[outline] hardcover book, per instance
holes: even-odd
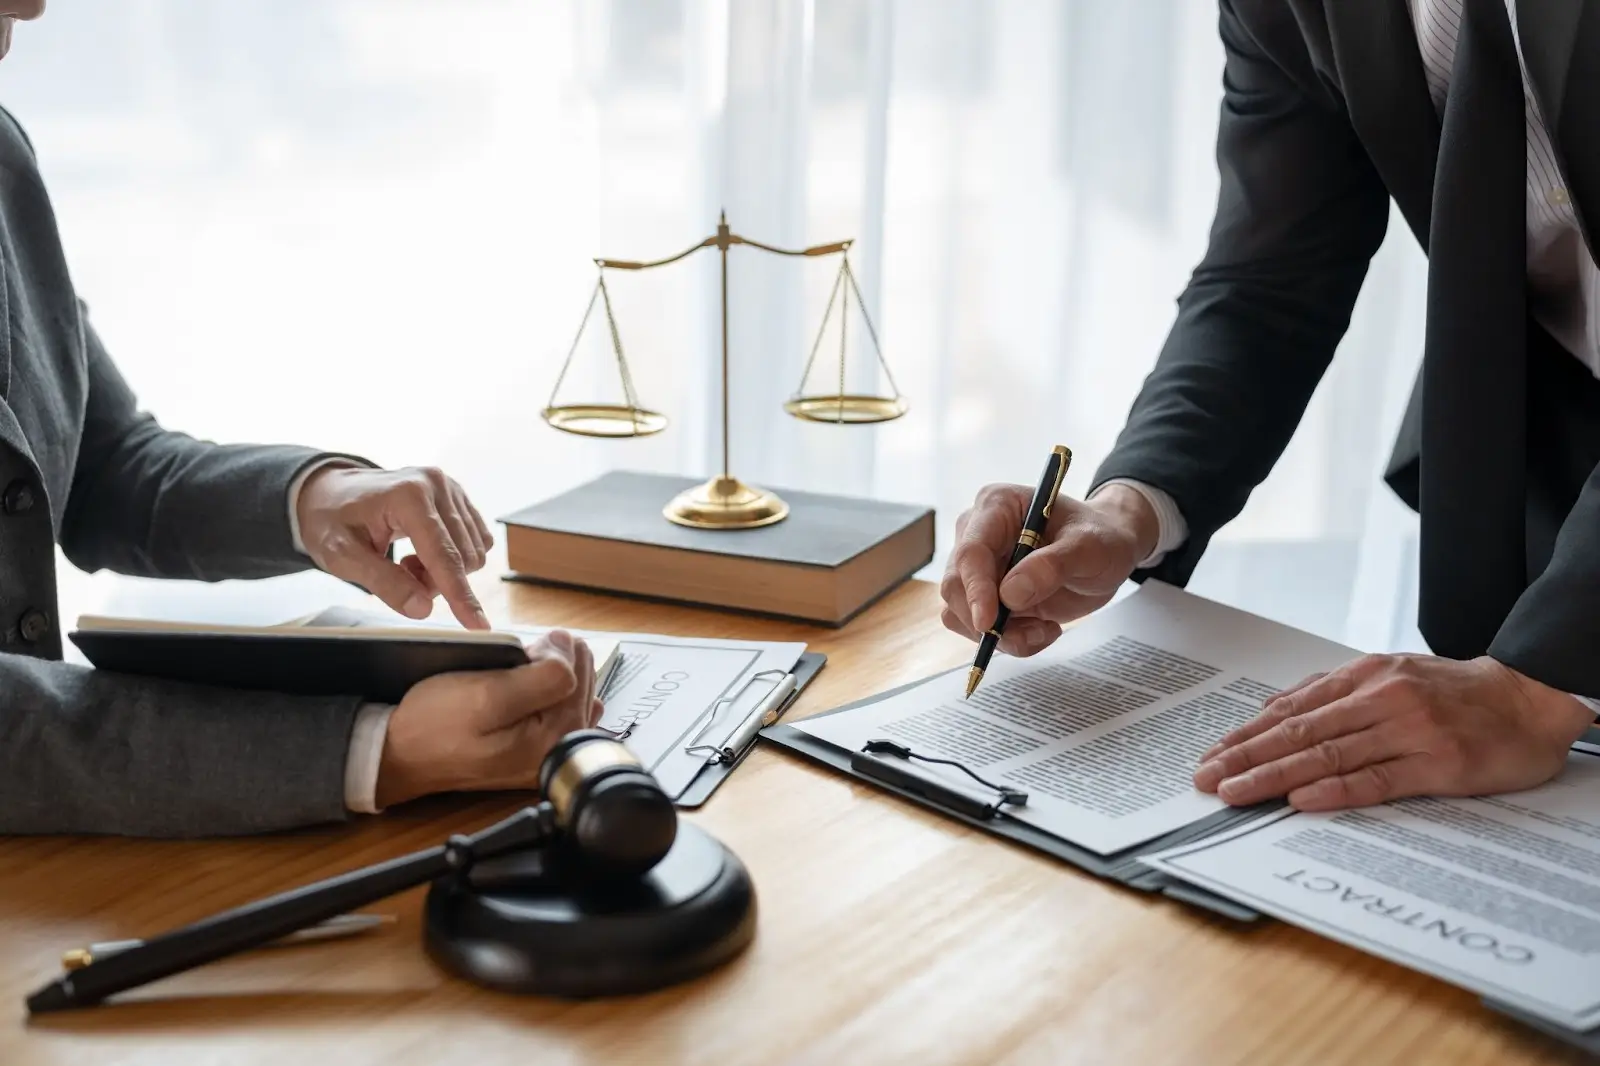
[[[774,525],[748,530],[701,530],[678,525],[665,519],[661,508],[678,493],[699,483],[696,479],[615,470],[565,493],[506,516],[508,561],[514,577],[549,583],[792,618],[833,626],[841,625],[932,561],[934,545],[934,511],[922,506],[777,489],[790,506],[789,517]]]

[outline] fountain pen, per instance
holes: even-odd
[[[1071,453],[1068,448],[1058,445],[1052,449],[1011,556],[1002,577],[1042,543],[1049,518],[1071,461]],[[969,698],[978,686],[1002,635],[1009,613],[1004,603],[999,603],[995,622],[981,637],[974,663],[969,671],[965,695]]]

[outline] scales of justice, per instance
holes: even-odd
[[[606,270],[640,271],[671,265],[709,247],[721,252],[721,356],[722,474],[680,494],[663,508],[664,517],[680,525],[705,530],[740,530],[772,525],[788,517],[789,505],[772,492],[747,484],[732,474],[729,462],[729,431],[728,254],[731,247],[741,245],[782,256],[813,258],[840,255],[840,267],[800,381],[783,410],[801,420],[839,425],[865,425],[897,419],[909,408],[895,384],[847,257],[854,239],[794,250],[775,247],[732,233],[722,212],[715,234],[669,258],[645,262],[596,258],[599,275],[580,326],[542,416],[554,429],[600,439],[650,436],[667,427],[667,416],[640,405],[613,312],[606,280]],[[557,398],[598,302],[604,309],[623,394],[623,403],[557,403]],[[866,330],[890,388],[890,396],[846,393],[845,389],[846,337],[849,304],[852,294],[861,312]],[[821,348],[832,312],[840,297],[838,385],[835,392],[806,393],[806,385]]]

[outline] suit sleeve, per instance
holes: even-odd
[[[85,313],[82,317],[89,382],[83,435],[59,538],[64,552],[77,567],[90,572],[105,569],[138,576],[208,580],[270,577],[308,569],[311,562],[294,548],[288,511],[289,489],[302,469],[322,459],[337,457],[370,466],[368,460],[286,445],[219,445],[163,428],[150,414],[138,410],[135,396],[105,350]]]
[[[1549,564],[1517,600],[1488,647],[1488,655],[1523,674],[1552,687],[1582,697],[1600,698],[1600,660],[1595,653],[1600,644],[1600,559],[1595,550],[1595,530],[1600,528],[1600,467],[1590,475],[1558,533]]]
[[[166,837],[187,837],[257,833],[345,819],[346,755],[360,700],[353,698],[312,698],[219,689],[121,675],[0,652],[0,834],[87,833]]]
[[[1219,24],[1226,55],[1217,149],[1220,190],[1207,250],[1179,299],[1176,321],[1112,451],[1094,476],[1095,487],[1115,477],[1136,480],[1163,490],[1174,499],[1190,530],[1186,542],[1140,575],[1185,584],[1214,533],[1236,515],[1282,454],[1348,326],[1350,312],[1388,222],[1388,194],[1343,112],[1332,100],[1301,88],[1310,66],[1296,80],[1257,44],[1229,0],[1222,0]]]

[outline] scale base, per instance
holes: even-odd
[[[748,485],[731,476],[719,476],[699,486],[679,494],[663,510],[664,516],[674,523],[692,528],[714,530],[737,530],[764,527],[781,521],[789,515],[789,506],[773,493]]]
[[[475,983],[501,991],[575,999],[643,993],[690,980],[731,961],[752,942],[756,925],[756,893],[745,867],[724,845],[693,824],[680,821],[674,846],[658,865],[643,877],[601,882],[588,877],[559,850],[545,847],[478,862],[466,877],[452,876],[435,881],[425,903],[425,947],[441,967]]]

